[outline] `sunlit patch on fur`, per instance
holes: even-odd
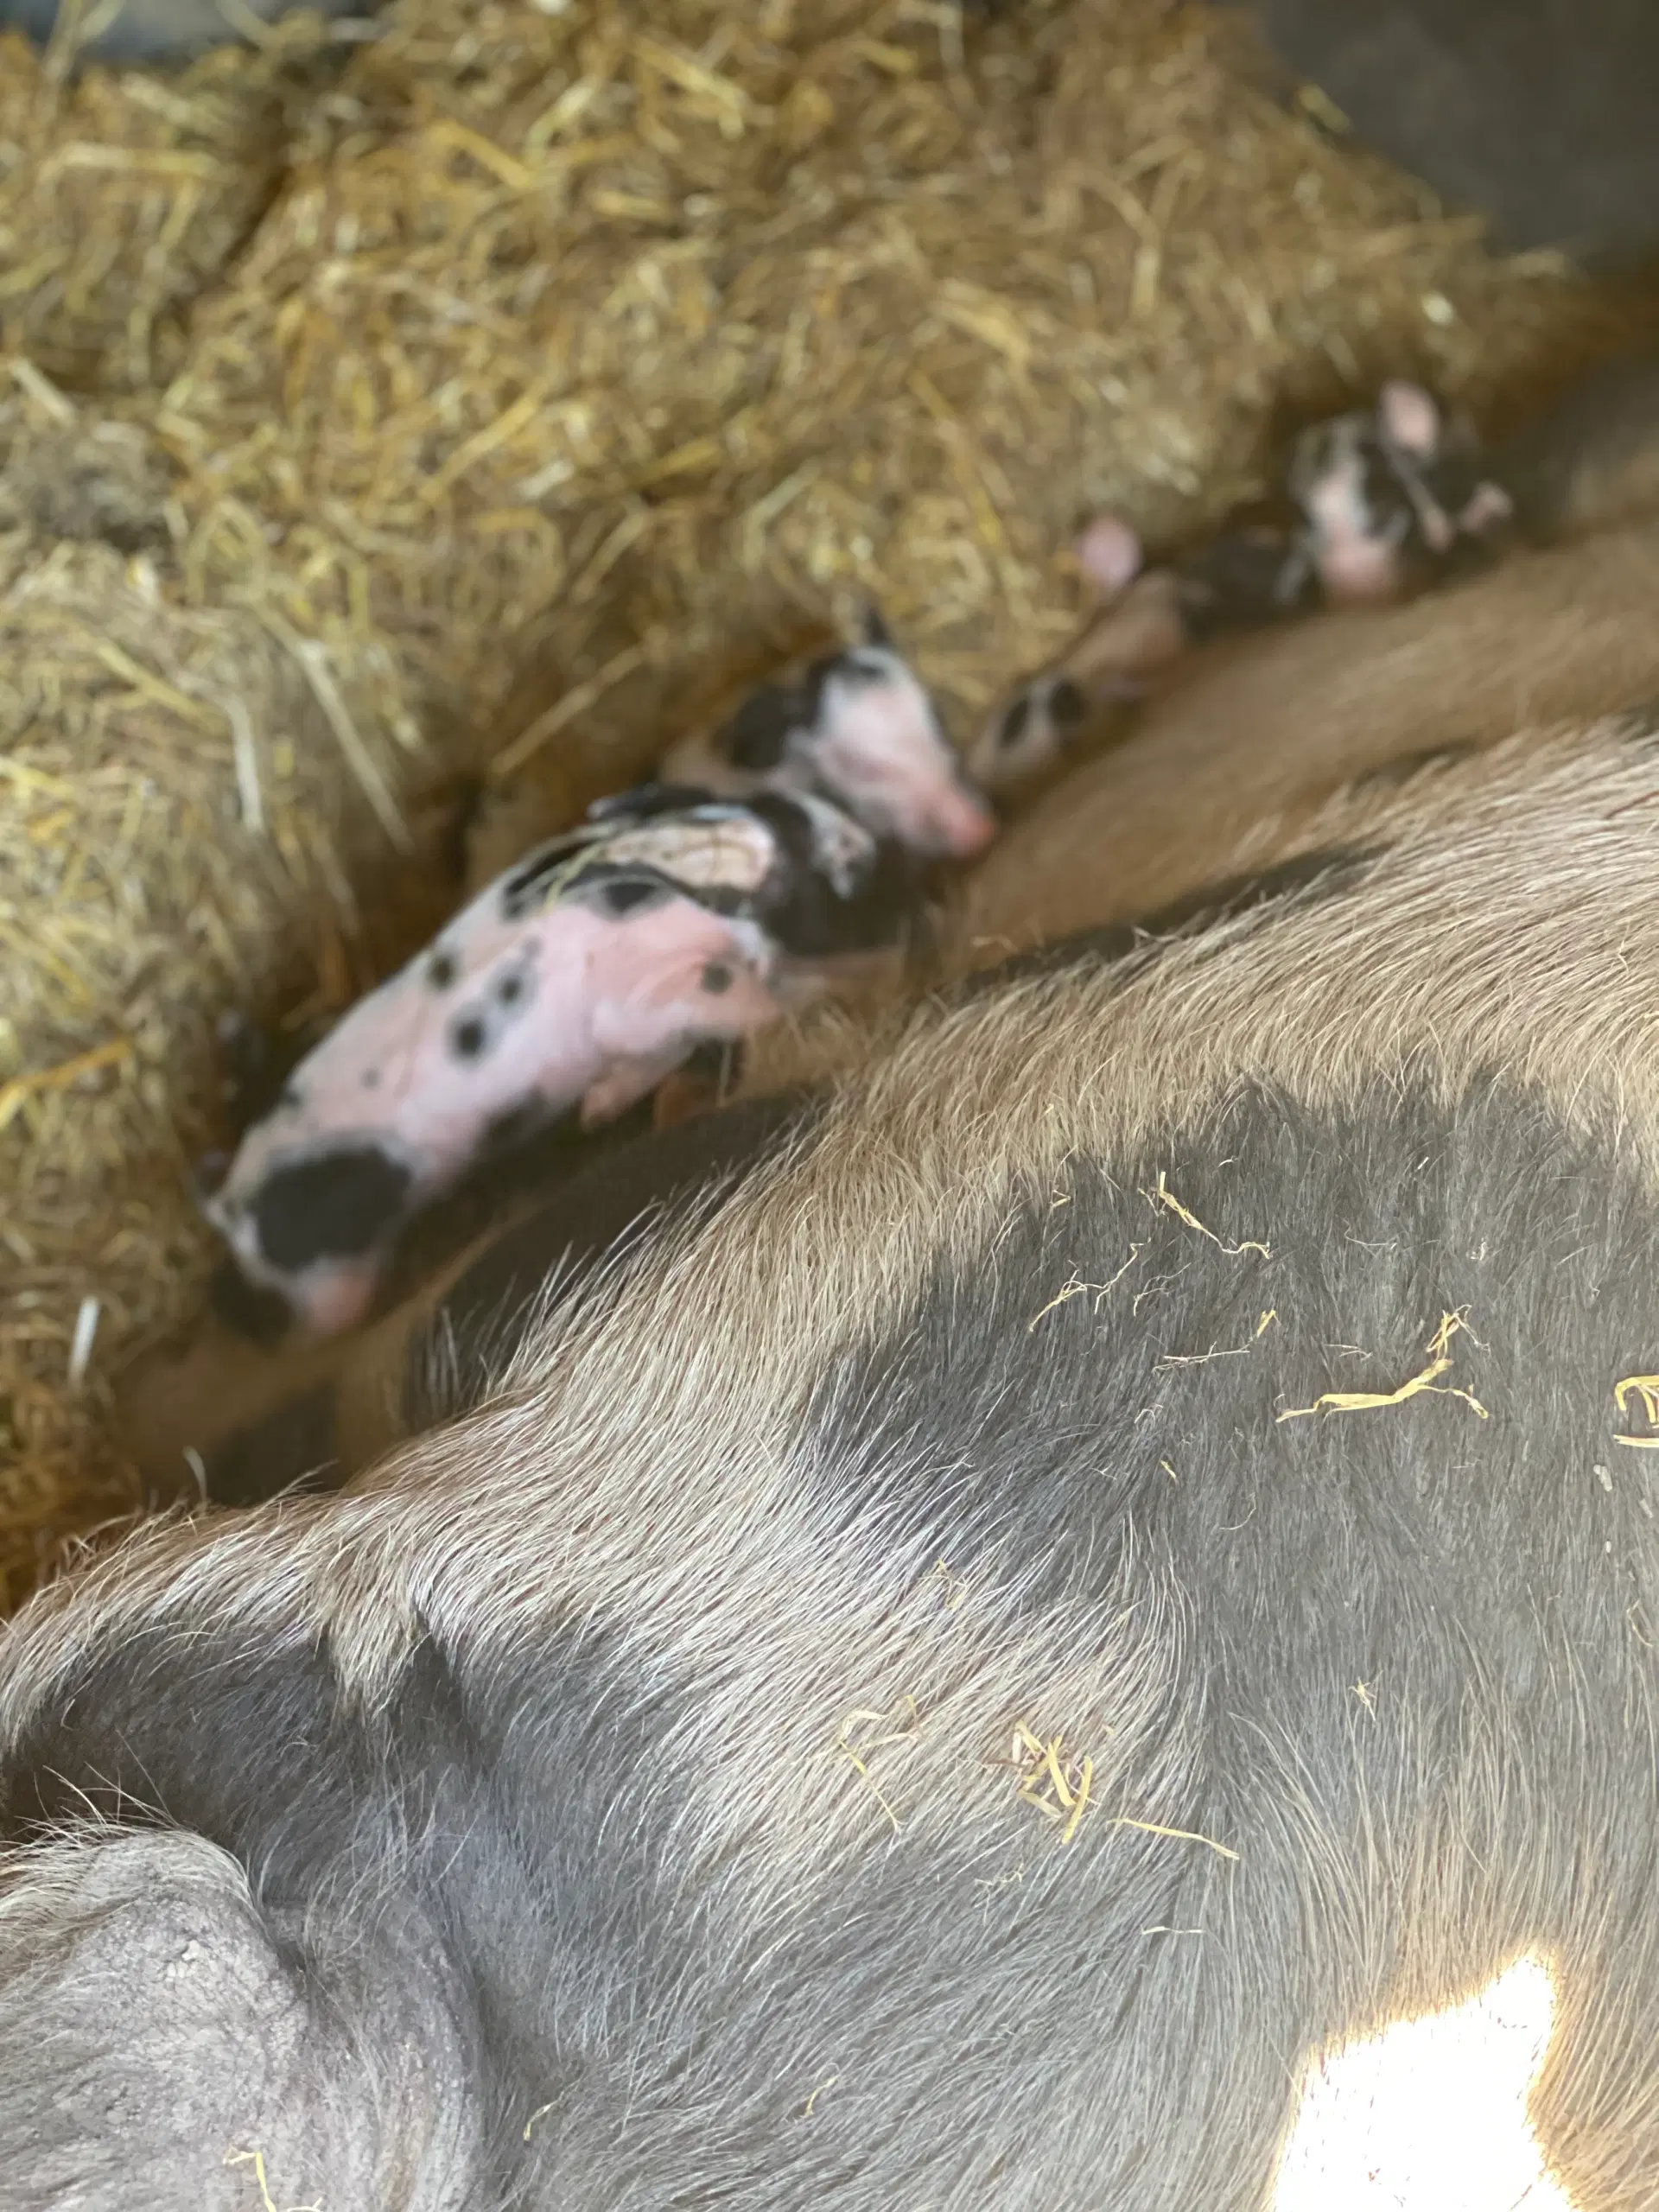
[[[1353,2044],[1312,2063],[1272,2200],[1272,2212],[1573,2212],[1573,2202],[1548,2174],[1528,2113],[1528,2098],[1544,2062],[1554,2013],[1554,1991],[1548,1970],[1535,1960],[1523,1958],[1464,2005],[1429,2017],[1395,2023],[1375,2038]]]

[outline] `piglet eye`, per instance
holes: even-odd
[[[1057,726],[1066,727],[1074,726],[1085,719],[1088,713],[1088,702],[1081,688],[1071,678],[1061,678],[1054,685],[1049,696],[1048,707],[1051,718]]]
[[[702,988],[707,992],[715,995],[722,994],[730,988],[734,979],[733,970],[727,963],[720,962],[709,962],[702,969],[701,979]]]

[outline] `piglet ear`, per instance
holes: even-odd
[[[1137,533],[1119,518],[1109,514],[1097,517],[1086,526],[1077,541],[1075,551],[1081,569],[1096,594],[1109,602],[1119,597],[1141,570],[1144,553]]]
[[[862,642],[871,648],[890,650],[893,647],[893,634],[880,607],[873,601],[867,604],[862,619]]]
[[[1421,385],[1403,379],[1391,379],[1382,385],[1377,402],[1377,420],[1383,439],[1397,451],[1419,462],[1433,461],[1440,451],[1443,434],[1440,411],[1432,395]]]

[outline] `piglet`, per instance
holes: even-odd
[[[1427,389],[1402,378],[1384,383],[1375,404],[1314,425],[1294,442],[1287,472],[1287,488],[1301,517],[1296,554],[1317,581],[1320,598],[1326,606],[1389,604],[1447,572],[1458,559],[1495,538],[1513,515],[1513,502],[1502,486],[1482,473],[1478,447],[1469,424],[1447,414]]]
[[[1077,540],[1075,556],[1098,607],[1094,619],[1064,658],[1022,684],[996,707],[968,753],[968,766],[982,787],[999,798],[1051,774],[1112,715],[1142,697],[1154,679],[1183,653],[1192,642],[1179,578],[1171,569],[1146,569],[1141,539],[1128,524],[1109,514],[1091,521]]]
[[[614,1118],[706,1039],[741,1039],[779,1016],[783,1004],[771,985],[777,950],[747,908],[777,855],[760,824],[707,824],[682,860],[695,882],[677,879],[638,830],[621,840],[588,834],[543,851],[487,888],[416,960],[355,1007],[295,1071],[274,1108],[246,1132],[222,1185],[205,1206],[250,1286],[277,1293],[308,1333],[327,1336],[355,1324],[371,1306],[392,1244],[411,1216],[459,1180],[508,1128],[517,1135],[575,1106],[588,1126]]]
[[[278,1294],[311,1334],[331,1335],[359,1320],[373,1300],[393,1243],[411,1217],[459,1181],[511,1132],[515,1141],[573,1106],[589,1128],[618,1116],[706,1043],[736,1043],[823,990],[839,963],[857,962],[899,943],[912,916],[912,882],[867,830],[816,794],[766,791],[749,802],[721,799],[701,789],[657,785],[602,804],[580,829],[536,849],[478,896],[420,957],[357,1006],[296,1070],[274,1109],[247,1131],[226,1178],[204,1210],[227,1240],[247,1286]]]
[[[818,795],[844,810],[881,842],[896,845],[918,859],[966,859],[982,850],[996,832],[995,815],[968,780],[930,696],[896,649],[881,618],[872,610],[861,640],[812,662],[791,679],[762,686],[720,728],[674,747],[662,765],[664,778],[744,797],[767,790]]]
[[[1514,511],[1510,494],[1482,470],[1478,447],[1468,424],[1446,414],[1424,387],[1397,378],[1383,385],[1375,404],[1314,424],[1294,442],[1281,489],[1258,510],[1239,509],[1211,539],[1149,569],[1136,533],[1110,514],[1092,521],[1077,541],[1077,559],[1100,605],[1093,621],[1062,660],[1023,684],[997,706],[969,753],[969,766],[984,789],[1001,797],[1049,776],[1113,715],[1141,699],[1191,647],[1226,632],[1255,629],[1326,606],[1387,603],[1455,570],[1458,563],[1500,542]]]

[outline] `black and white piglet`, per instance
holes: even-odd
[[[1298,514],[1294,558],[1310,572],[1325,606],[1387,603],[1444,577],[1450,566],[1493,539],[1514,515],[1511,496],[1484,471],[1480,447],[1470,423],[1447,412],[1427,389],[1402,378],[1385,382],[1374,405],[1314,425],[1295,440],[1287,473],[1287,489]],[[1284,588],[1292,594],[1300,588],[1288,575]]]
[[[518,1135],[574,1108],[588,1127],[615,1118],[704,1044],[751,1036],[813,989],[817,962],[891,940],[903,923],[880,881],[877,842],[842,812],[815,798],[774,792],[747,804],[695,791],[658,792],[614,804],[605,817],[537,849],[486,889],[412,963],[353,1007],[296,1069],[275,1107],[247,1131],[207,1211],[249,1285],[279,1296],[306,1332],[321,1337],[354,1325],[372,1305],[396,1238],[414,1215],[461,1180],[507,1127]]]
[[[1049,772],[1114,710],[1141,699],[1192,647],[1225,632],[1251,630],[1325,607],[1388,604],[1445,577],[1499,543],[1514,512],[1510,495],[1484,471],[1474,432],[1422,386],[1398,378],[1384,384],[1375,404],[1313,424],[1292,442],[1278,493],[1252,510],[1240,510],[1211,538],[1149,569],[1137,533],[1120,518],[1105,514],[1090,524],[1079,537],[1076,556],[1101,610],[1064,659],[1022,685],[995,709],[970,751],[968,764],[984,789],[1002,794]]]
[[[996,833],[996,817],[971,785],[927,690],[897,650],[880,615],[871,611],[861,640],[812,661],[793,677],[758,688],[725,724],[674,746],[661,765],[664,779],[741,796],[772,791],[818,795],[846,810],[879,841],[899,846],[918,860],[966,859],[982,850]]]
[[[1485,471],[1479,443],[1467,419],[1447,412],[1426,387],[1401,378],[1384,383],[1374,404],[1314,423],[1294,438],[1287,458],[1280,512],[1239,511],[1211,540],[1173,561],[1186,638],[1194,644],[1225,630],[1251,628],[1321,607],[1388,604],[1440,581],[1498,543],[1515,512],[1511,496]]]

